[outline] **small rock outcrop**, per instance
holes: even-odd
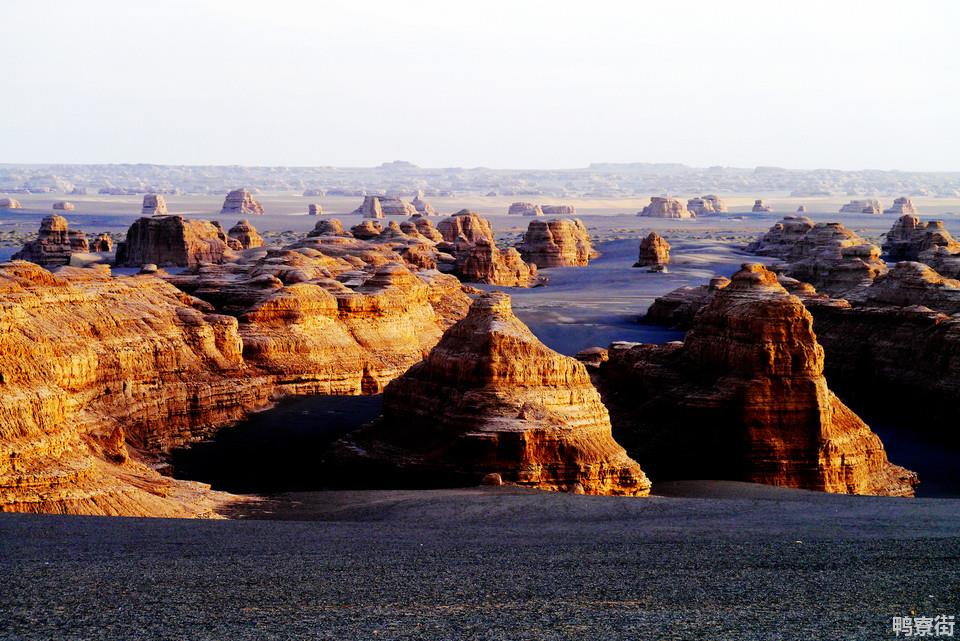
[[[751,210],[754,213],[764,213],[773,211],[771,207],[763,203],[762,199],[756,199],[753,206]]]
[[[422,190],[418,190],[416,193],[414,199],[410,202],[418,214],[422,216],[434,216],[438,213],[431,204],[424,198],[424,194]]]
[[[383,226],[378,222],[370,220],[364,220],[364,221],[352,227],[350,231],[355,238],[362,240],[369,240],[378,237],[383,231]]]
[[[68,221],[63,217],[58,215],[46,216],[42,221],[37,239],[26,243],[21,251],[12,256],[12,260],[24,260],[45,266],[69,265],[72,253],[90,251],[89,243],[83,231],[70,231]]]
[[[260,215],[264,214],[264,210],[262,206],[253,196],[248,190],[240,188],[229,192],[225,199],[223,206],[220,213],[226,215],[230,214],[245,215]]]
[[[116,265],[126,267],[138,267],[150,263],[162,266],[195,266],[201,263],[221,263],[230,257],[230,247],[222,228],[208,221],[196,220],[187,220],[177,214],[159,217],[142,217],[132,224],[127,233],[126,240],[117,246]]]
[[[481,238],[474,244],[465,246],[460,245],[455,248],[455,272],[463,281],[513,287],[528,287],[535,283],[537,271],[536,265],[526,263],[514,247],[501,250],[487,239]]]
[[[475,484],[499,474],[500,482],[548,490],[639,496],[649,494],[650,483],[640,468],[613,439],[607,413],[582,364],[547,348],[513,315],[509,296],[493,292],[475,300],[466,318],[449,328],[428,356],[384,389],[384,418],[340,441],[334,448],[334,460],[353,469],[358,465],[379,466],[386,479],[404,478],[432,486]]]
[[[543,214],[548,216],[571,215],[576,215],[576,207],[573,205],[568,205],[563,204],[559,205],[541,205],[540,207]]]
[[[841,213],[853,213],[876,214],[882,214],[882,209],[879,201],[875,199],[865,199],[863,200],[852,200],[848,203],[842,206],[839,211]]]
[[[438,223],[437,229],[445,242],[452,243],[466,243],[472,245],[483,239],[495,245],[495,240],[490,223],[474,211],[463,209]]]
[[[945,278],[930,267],[922,263],[910,261],[900,261],[888,272],[877,277],[869,287],[861,289],[856,296],[849,297],[852,304],[867,306],[891,306],[904,307],[921,306],[950,315],[960,313],[960,280]]]
[[[638,260],[632,267],[649,267],[653,270],[657,271],[661,271],[669,264],[670,258],[670,245],[665,239],[655,232],[651,232],[650,234],[641,240],[639,247],[639,256]]]
[[[365,218],[369,218],[376,219],[383,218],[384,214],[379,197],[375,196],[364,196],[364,199],[360,207],[352,212],[354,214],[358,214]]]
[[[907,214],[914,215],[918,214],[917,209],[909,198],[905,197],[898,197],[893,202],[890,208],[885,209],[883,213],[886,214]]]
[[[142,216],[159,215],[164,215],[168,214],[167,204],[164,196],[157,194],[147,194],[143,196],[142,207]]]
[[[508,215],[538,216],[542,216],[544,213],[540,205],[528,202],[513,202],[508,209]]]
[[[687,201],[687,209],[696,216],[708,215],[727,212],[728,208],[724,201],[715,195],[710,194],[700,197],[696,197],[692,198]]]
[[[228,232],[228,236],[238,241],[243,249],[249,249],[263,246],[263,241],[254,226],[248,220],[244,219],[237,222]]]
[[[683,202],[675,198],[651,197],[651,203],[643,208],[643,210],[636,215],[644,217],[669,218],[683,219],[696,217],[696,214],[687,209]]]
[[[339,219],[325,219],[317,222],[313,229],[308,233],[308,237],[314,237],[323,235],[342,236],[350,235],[344,231],[342,223]]]
[[[54,210],[71,211],[75,210],[75,206],[72,202],[66,201],[58,201],[53,203],[52,209]]]
[[[531,220],[520,246],[520,253],[525,261],[535,264],[539,269],[568,266],[585,266],[598,255],[593,249],[589,234],[580,219],[566,219]]]
[[[942,247],[947,254],[960,254],[960,242],[956,241],[945,227],[943,221],[933,220],[926,222],[921,222],[920,218],[911,214],[905,214],[898,219],[886,235],[882,246],[883,252],[892,260],[906,260],[919,261],[924,252],[933,252]]]
[[[440,232],[424,214],[418,214],[413,216],[407,221],[401,224],[401,229],[406,225],[412,225],[418,234],[431,241],[439,243],[444,240],[443,236]]]
[[[910,496],[917,482],[916,474],[889,462],[879,437],[829,390],[823,373],[824,353],[813,331],[813,320],[800,299],[786,292],[775,275],[760,264],[745,264],[697,315],[683,343],[611,346],[609,359],[598,367],[595,379],[610,410],[616,437],[653,473],[676,478],[721,478],[841,493]]]
[[[108,233],[101,233],[91,242],[91,251],[98,252],[104,252],[108,253],[113,251],[113,239]]]
[[[812,220],[803,216],[785,216],[782,220],[776,223],[756,241],[747,247],[747,251],[757,255],[784,258],[788,256],[793,246],[813,228],[814,224]]]
[[[643,318],[643,322],[678,329],[688,329],[698,311],[712,300],[717,291],[729,285],[731,281],[725,277],[713,277],[708,284],[694,287],[689,286],[681,287],[655,299]]]
[[[313,216],[323,215],[323,209],[321,205],[316,203],[309,203],[308,206],[308,215]]]
[[[17,199],[13,198],[0,198],[0,209],[21,209],[21,203]]]

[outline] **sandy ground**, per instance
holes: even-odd
[[[248,520],[196,521],[0,515],[0,637],[7,639],[609,639],[838,640],[891,638],[891,616],[960,614],[960,501],[886,499],[840,496],[730,483],[659,488],[701,498],[656,497],[645,499],[580,496],[501,488],[403,492],[335,492],[292,495],[248,513]],[[297,521],[257,520],[253,517],[284,518],[295,501]]]

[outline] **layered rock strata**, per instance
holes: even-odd
[[[675,218],[679,219],[696,217],[696,214],[687,209],[683,202],[675,198],[651,197],[651,203],[643,208],[637,215],[643,217],[670,218]]]
[[[692,198],[687,201],[687,209],[695,216],[701,216],[727,212],[728,208],[725,202],[716,195],[710,194],[700,197],[696,197]]]
[[[917,214],[917,209],[909,198],[905,197],[898,197],[893,202],[890,208],[884,210],[884,214],[906,214],[913,215]]]
[[[379,468],[378,475],[393,483],[399,478],[418,485],[476,484],[489,475],[497,474],[502,482],[541,489],[602,494],[647,495],[650,485],[642,470],[612,438],[607,413],[582,364],[547,348],[512,314],[509,296],[495,293],[481,296],[473,304],[467,317],[450,328],[429,355],[384,389],[384,418],[337,443],[333,456],[341,465]]]
[[[146,194],[143,198],[141,214],[144,216],[159,215],[164,215],[168,214],[167,204],[163,195],[155,194]]]
[[[64,217],[57,215],[43,217],[37,239],[26,243],[20,252],[13,255],[12,259],[29,261],[41,265],[48,266],[69,265],[73,253],[90,251],[89,241],[83,231],[70,230],[68,222]]]
[[[138,267],[150,263],[161,266],[194,266],[200,263],[221,263],[231,258],[232,254],[223,229],[214,223],[200,220],[187,220],[177,214],[159,217],[143,217],[134,222],[128,230],[126,240],[117,246],[116,265],[126,267]]]
[[[226,215],[230,214],[243,215],[260,215],[264,214],[264,210],[262,206],[253,196],[248,190],[240,188],[229,192],[226,197],[220,213]]]
[[[670,258],[670,244],[656,232],[652,232],[641,240],[639,247],[639,255],[638,260],[632,267],[647,267],[657,271],[661,271],[669,264]]]
[[[525,261],[535,264],[539,268],[547,268],[567,266],[586,266],[590,260],[597,257],[597,252],[593,248],[589,234],[580,219],[557,219],[541,220],[531,220],[519,248],[521,255]]]
[[[841,213],[854,213],[877,214],[882,214],[882,209],[879,201],[875,199],[866,199],[864,200],[852,200],[848,203],[842,206],[839,211]]]
[[[227,233],[229,237],[238,241],[243,249],[257,248],[263,246],[263,240],[260,236],[255,228],[248,220],[244,219],[237,222]]]

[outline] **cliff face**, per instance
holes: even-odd
[[[13,256],[13,259],[25,260],[47,266],[68,265],[72,252],[86,252],[90,249],[88,241],[83,231],[69,231],[68,221],[60,215],[47,216],[42,220],[37,239],[26,243],[22,250]]]
[[[232,256],[223,229],[207,221],[187,220],[180,216],[168,215],[141,218],[132,224],[123,243],[118,243],[116,262],[118,266],[139,267],[145,264],[154,264],[162,266],[193,266],[202,262],[211,263],[222,263]]]
[[[645,495],[650,485],[640,468],[613,439],[607,413],[582,364],[546,348],[512,313],[509,296],[495,292],[475,300],[467,317],[449,329],[428,356],[386,387],[384,394],[384,419],[340,442],[335,451],[340,465],[380,464],[391,477],[414,477],[420,484],[476,483],[488,474],[498,474],[505,482],[545,489],[604,494]]]
[[[539,268],[546,268],[566,266],[585,266],[598,255],[594,250],[588,233],[582,222],[577,219],[559,219],[541,220],[537,219],[530,222],[519,249],[524,260],[534,264]]]
[[[916,475],[888,462],[881,440],[828,389],[823,373],[824,353],[813,331],[813,321],[800,299],[785,292],[774,274],[760,265],[747,265],[699,311],[683,344],[616,346],[598,369],[597,380],[610,410],[617,437],[653,471],[675,476],[717,477],[843,493],[898,495],[912,495]]]
[[[652,232],[641,240],[639,247],[639,254],[638,261],[632,266],[637,267],[649,267],[662,269],[669,264],[670,258],[670,244],[656,232]]]

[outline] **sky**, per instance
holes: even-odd
[[[114,163],[371,166],[400,158],[425,167],[569,168],[596,162],[680,162],[690,165],[960,171],[960,45],[957,41],[960,5],[956,0],[843,0],[790,2],[727,0],[538,1],[374,0],[171,0],[144,2],[125,0],[1,0],[0,5],[0,163]]]

